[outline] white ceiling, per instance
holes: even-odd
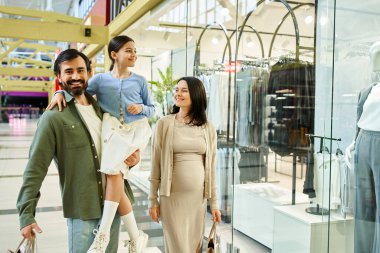
[[[192,24],[193,28],[186,29],[184,24],[165,22],[160,21],[161,17],[181,4],[185,0],[168,0],[161,6],[153,10],[136,22],[122,34],[133,37],[141,53],[148,55],[155,55],[160,51],[176,48],[183,48],[187,42],[185,36],[186,32],[193,38],[188,38],[188,43],[195,43],[206,24],[198,22]],[[262,32],[261,36],[263,40],[265,55],[267,56],[271,39],[275,30],[279,23],[287,12],[286,8],[280,3],[271,2],[267,4],[261,4],[259,8],[255,10],[246,24],[255,27],[257,31]],[[314,16],[314,8],[303,6],[295,11],[301,36],[306,36],[301,38],[301,45],[304,46],[312,47],[314,42],[312,38],[314,34],[314,22],[307,24],[304,22],[306,15],[310,15]],[[279,51],[278,54],[283,54],[283,49],[286,51],[295,51],[294,26],[289,16],[279,31],[279,34],[284,34],[276,37],[273,50]],[[239,12],[236,16],[236,4],[231,4],[231,0],[216,0],[223,7],[228,3],[230,20],[222,23],[228,30],[229,36],[235,28],[237,23],[239,27],[243,22],[247,12],[242,13],[243,4],[254,0],[239,0]],[[211,52],[222,52],[226,42],[223,38],[223,33],[215,31],[207,31],[202,39],[202,48]],[[248,32],[244,32],[241,44],[243,48],[248,35],[255,44],[253,48],[244,47],[242,53],[251,56],[260,56],[259,44],[256,35],[245,29]],[[176,33],[148,30],[150,26],[173,28],[181,31]],[[222,40],[218,45],[210,43],[211,39],[217,35],[218,32]],[[305,3],[313,3],[313,0],[299,0],[296,2]],[[218,12],[216,15],[216,20],[222,14]],[[142,52],[146,48],[149,52]],[[206,23],[212,23],[207,20]],[[201,20],[196,18],[197,21]]]
[[[19,7],[23,8],[39,10],[47,10],[48,4],[49,6],[48,2],[50,2],[54,11],[59,13],[68,15],[70,12],[70,7],[71,9],[74,1],[75,0],[0,0],[0,5],[5,6]]]
[[[128,35],[135,39],[139,51],[144,55],[156,55],[169,49],[178,48],[182,48],[186,43],[185,35],[187,31],[183,26],[179,28],[181,33],[169,33],[147,30],[148,26],[165,27],[166,24],[160,21],[161,17],[180,4],[185,0],[166,0],[162,5],[148,13],[123,33]],[[269,4],[262,4],[254,13],[250,18],[247,24],[255,27],[257,31],[263,32],[263,38],[265,46],[265,52],[268,52],[268,46],[272,37],[272,34],[283,17],[287,12],[285,7],[279,3],[269,2]],[[54,11],[64,14],[68,14],[72,12],[73,5],[78,1],[75,0],[0,0],[0,5],[19,7],[40,10],[46,10],[50,3]],[[232,20],[222,23],[229,31],[229,35],[235,29],[236,23],[239,25],[244,21],[245,14],[239,9],[239,13],[236,17],[236,2],[229,0],[217,0],[216,2],[221,6],[230,9],[229,14]],[[294,26],[289,17],[278,33],[289,34],[289,36],[278,36],[274,45],[276,49],[283,45],[287,44],[288,50],[294,50]],[[300,35],[309,37],[313,37],[314,29],[314,24],[305,24],[303,21],[306,11],[303,7],[295,11],[299,24]],[[197,28],[187,29],[188,35],[194,38],[188,40],[189,43],[193,43],[199,36],[202,29]],[[255,44],[254,48],[246,48],[251,52],[261,52],[258,47],[258,41],[254,34],[244,33],[244,42],[247,36],[251,36]],[[301,39],[302,46],[313,46],[313,39]],[[206,43],[206,47],[211,46],[206,50],[215,51],[224,50],[212,44]],[[205,41],[210,41],[216,32],[212,32],[208,31],[204,36]],[[253,0],[239,0],[239,8],[243,6],[248,6],[248,2]],[[194,27],[204,27],[205,24],[195,22]],[[315,2],[312,0],[295,0],[302,3],[309,2]],[[306,12],[313,14],[315,9],[311,8]],[[226,44],[222,40],[221,46]],[[221,15],[216,13],[215,16]],[[199,0],[198,3],[203,1]]]

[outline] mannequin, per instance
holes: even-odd
[[[350,160],[352,151],[355,150],[355,157],[354,161],[356,188],[355,219],[354,253],[376,253],[380,252],[380,157],[379,153],[380,149],[380,84],[374,83],[360,92],[357,110],[357,130],[355,139],[353,143],[346,148],[346,156],[348,161]],[[370,48],[370,62],[373,74],[374,73],[373,77],[378,77],[380,72],[380,42],[376,42]]]

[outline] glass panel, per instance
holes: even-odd
[[[307,194],[309,189],[305,185],[307,171],[314,171],[307,163],[307,155],[313,153],[310,147],[314,140],[308,138],[307,134],[314,134],[314,118],[316,85],[315,78],[314,47],[314,2],[259,1],[257,2],[240,0],[235,4],[239,11],[237,19],[239,28],[236,32],[236,37],[232,37],[232,44],[237,45],[235,49],[237,72],[234,79],[235,116],[234,147],[237,152],[234,169],[233,220],[233,241],[232,250],[243,252],[326,252],[313,250],[311,245],[318,244],[313,237],[321,239],[321,231],[312,231],[313,221],[320,220],[321,216],[307,213],[305,209],[310,207],[310,201],[313,196]]]
[[[346,3],[337,2],[336,24],[333,23],[335,6],[332,0],[320,0],[316,11],[314,1],[249,1],[245,0],[203,1],[198,0],[176,1],[167,0],[137,22],[124,33],[134,38],[139,52],[139,59],[135,71],[154,81],[162,81],[158,68],[165,73],[168,66],[171,71],[173,80],[185,76],[195,76],[203,81],[208,102],[207,117],[217,130],[217,159],[216,170],[217,194],[223,222],[218,226],[218,239],[222,252],[260,253],[265,252],[352,252],[354,241],[353,217],[354,185],[354,174],[352,168],[345,170],[343,156],[336,155],[338,147],[343,150],[355,139],[355,110],[359,91],[371,83],[369,48],[380,35],[370,29],[377,24],[373,0],[359,6],[352,2],[353,9],[344,7]],[[157,95],[157,87],[152,86],[159,118],[168,113],[173,103],[171,89]],[[211,210],[207,210],[204,234],[207,238],[211,225]],[[349,20],[361,20],[346,29]],[[374,222],[366,225],[366,236]]]
[[[202,81],[205,88],[208,104],[207,113],[207,117],[217,130],[217,143],[216,182],[218,189],[217,196],[222,217],[222,223],[218,225],[218,241],[222,251],[220,252],[227,252],[227,245],[232,245],[233,241],[232,232],[233,234],[232,223],[234,173],[236,157],[234,151],[233,134],[234,117],[233,119],[234,95],[233,89],[234,85],[234,67],[230,68],[229,59],[233,59],[233,55],[234,49],[232,44],[224,57],[224,51],[228,44],[230,33],[236,29],[235,8],[222,8],[221,1],[195,1],[200,4],[198,7],[200,11],[195,22],[189,20],[190,25],[187,30],[188,46],[188,58],[192,58],[191,67],[192,72],[188,71],[188,75],[193,75],[197,77]],[[205,234],[207,237],[211,226],[210,217],[210,213],[207,213]],[[231,6],[228,2],[228,7]]]
[[[379,12],[376,8],[379,2],[372,0],[360,4],[354,1],[336,1],[336,11],[335,24],[330,19],[320,24],[322,30],[335,28],[333,47],[324,47],[324,55],[332,55],[329,49],[333,48],[333,88],[330,92],[332,93],[332,124],[331,131],[333,137],[341,138],[339,144],[346,156],[351,155],[352,159],[348,159],[344,168],[340,170],[341,176],[341,198],[342,204],[339,212],[331,214],[330,231],[330,252],[376,252],[380,250],[378,245],[379,239],[378,234],[379,200],[378,167],[380,163],[376,160],[378,156],[377,146],[372,146],[368,143],[375,143],[380,129],[377,123],[376,102],[378,98],[373,82],[378,82],[378,42],[380,38],[380,31],[374,29],[380,22]],[[333,204],[334,179],[332,174],[331,204]],[[331,12],[330,6],[324,3],[324,14]],[[357,135],[357,125],[362,133]],[[337,146],[332,146],[334,153]],[[369,119],[369,115],[376,118]]]

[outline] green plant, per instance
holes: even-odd
[[[171,65],[170,65],[166,68],[165,73],[159,68],[157,68],[157,70],[159,74],[161,80],[159,81],[148,81],[151,85],[151,91],[153,95],[155,100],[161,107],[163,114],[165,115],[169,113],[169,102],[170,102],[173,95],[173,89],[177,82],[177,80],[173,80],[173,75]]]

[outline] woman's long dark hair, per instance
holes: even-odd
[[[201,126],[207,123],[206,111],[207,107],[207,101],[205,89],[202,81],[197,78],[193,77],[181,77],[177,83],[182,80],[186,81],[188,88],[190,96],[191,102],[191,107],[189,112],[187,116],[189,116],[190,120],[188,124],[192,125]],[[180,108],[175,105],[173,107],[172,114],[178,113]]]
[[[108,53],[109,57],[112,62],[109,70],[112,71],[112,70],[114,66],[114,60],[111,55],[111,53],[112,51],[117,52],[127,43],[132,41],[133,43],[134,41],[133,39],[129,37],[124,35],[119,35],[121,36],[117,36],[111,39],[108,45]]]

